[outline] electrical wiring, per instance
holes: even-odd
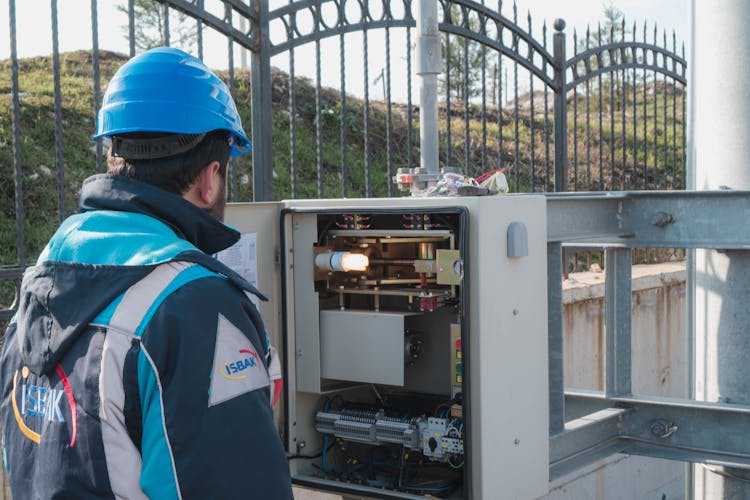
[[[325,473],[330,474],[330,471],[328,471],[325,463],[326,461],[326,455],[328,447],[328,440],[329,436],[330,435],[326,434],[324,439],[324,443],[322,452],[321,457],[322,457],[321,462],[321,468]]]
[[[434,412],[434,416],[437,417],[439,416],[440,412],[439,410],[442,408],[447,408],[449,412],[450,411],[450,407],[448,403],[442,403],[436,407]]]
[[[450,467],[454,469],[459,469],[463,467],[464,463],[464,461],[463,461],[459,464],[454,464],[451,459],[450,456],[447,456],[446,459],[447,462]]]

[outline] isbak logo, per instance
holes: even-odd
[[[33,430],[27,425],[26,421],[37,422],[36,427],[40,427],[42,422],[46,421],[52,423],[64,423],[69,420],[72,426],[70,446],[75,446],[77,423],[76,405],[68,378],[59,363],[56,368],[56,372],[64,389],[56,389],[48,385],[44,385],[28,383],[30,370],[25,366],[14,374],[12,400],[12,405],[15,419],[23,435],[30,440],[38,444],[41,442],[41,434]],[[18,402],[19,386],[19,374],[22,378],[20,386],[20,406]],[[63,403],[63,395],[66,395],[67,409]],[[65,418],[65,413],[69,413],[69,419]]]
[[[251,369],[259,366],[259,360],[258,356],[254,351],[247,349],[243,349],[239,350],[241,357],[233,361],[225,361],[219,372],[223,377],[232,380],[241,380],[246,378],[245,370]]]

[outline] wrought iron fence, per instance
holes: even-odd
[[[563,21],[556,22],[552,34],[546,24],[536,28],[529,13],[521,22],[516,5],[459,0],[439,0],[444,62],[439,109],[440,163],[474,176],[496,168],[504,169],[513,192],[624,189],[680,189],[684,188],[685,142],[685,46],[678,55],[676,34],[668,35],[622,24],[573,36],[573,57],[566,58],[566,35]],[[195,54],[204,57],[204,36],[210,32],[226,39],[226,80],[234,93],[255,145],[252,156],[234,161],[230,168],[230,200],[318,197],[395,196],[391,178],[396,168],[417,166],[419,155],[417,120],[420,111],[413,101],[417,79],[413,59],[414,1],[309,0],[282,2],[227,0],[156,0],[162,8],[162,43],[170,44],[170,20],[181,14],[196,22]],[[2,197],[0,292],[0,323],[12,315],[13,292],[23,270],[48,237],[50,212],[58,222],[74,210],[77,187],[84,176],[104,169],[104,145],[99,141],[88,154],[89,135],[73,137],[71,123],[88,124],[90,133],[106,81],[126,56],[99,50],[99,0],[90,0],[91,51],[61,55],[58,46],[58,0],[50,0],[52,56],[18,61],[16,0],[9,0],[9,60],[0,62],[0,73],[8,79],[9,117],[1,117],[4,148],[0,148],[0,187],[7,196]],[[65,101],[61,79],[74,58],[92,81],[89,106],[73,110]],[[39,96],[31,95],[20,79],[35,66],[44,67],[52,82]],[[135,0],[122,0],[127,16],[129,56],[136,54]],[[236,50],[250,51],[250,70],[237,69]],[[29,148],[43,149],[47,164],[30,164]],[[53,184],[55,207],[42,210]],[[271,67],[285,64],[285,72]]]

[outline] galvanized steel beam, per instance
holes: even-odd
[[[750,469],[750,435],[747,431],[747,423],[750,416],[750,406],[698,402],[690,400],[650,397],[622,397],[606,398],[601,395],[586,395],[579,393],[566,395],[566,404],[570,407],[608,405],[610,406],[566,423],[564,432],[550,438],[550,476],[554,478],[586,465],[611,453],[624,453],[675,460],[746,469]]]
[[[727,250],[736,249],[750,249],[750,230],[745,222],[750,214],[750,191],[716,191],[687,192],[671,191],[647,192],[620,192],[596,194],[551,194],[547,196],[548,230],[548,241],[555,241],[573,245],[585,245],[618,246],[630,248],[706,248]]]

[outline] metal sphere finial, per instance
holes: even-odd
[[[561,18],[557,18],[554,22],[554,29],[557,31],[562,31],[564,30],[566,25],[565,20]]]

